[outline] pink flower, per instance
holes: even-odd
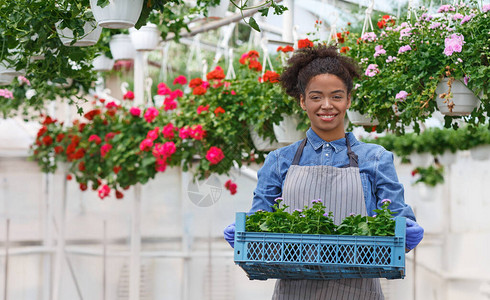
[[[237,184],[233,182],[231,181],[233,180],[229,180],[225,182],[225,188],[230,191],[231,196],[232,195],[236,194],[237,190]]]
[[[198,124],[200,125],[193,125],[190,130],[190,137],[195,139],[198,140],[202,140],[204,137],[206,133],[204,129],[203,130],[202,125]]]
[[[134,117],[139,117],[141,113],[141,109],[137,107],[131,107],[129,111],[131,115],[136,116]]]
[[[374,57],[381,56],[379,55],[386,54],[386,50],[384,50],[382,45],[378,45],[376,46],[375,47],[375,52]]]
[[[155,164],[155,168],[157,172],[164,172],[166,170],[166,166],[167,166],[166,160],[162,159],[157,159]]]
[[[20,84],[26,83],[29,87],[31,85],[30,81],[25,77],[21,75],[17,77],[18,80]]]
[[[463,17],[463,15],[459,13],[455,13],[452,18],[454,19],[452,20],[456,20],[464,18]]]
[[[178,89],[174,90],[174,91],[170,93],[170,96],[174,99],[178,97],[182,97],[183,95],[183,91],[179,89]]]
[[[469,85],[468,84],[470,77],[470,76],[465,75],[463,79],[465,85]]]
[[[88,139],[89,142],[93,142],[92,141],[96,143],[98,145],[100,144],[102,140],[101,139],[98,135],[92,134]]]
[[[174,85],[178,84],[183,85],[187,83],[187,80],[185,76],[181,75],[180,75],[174,79],[173,84]]]
[[[114,101],[110,101],[112,102],[108,102],[106,105],[106,108],[109,109],[114,108],[118,108],[118,106]]]
[[[182,127],[179,131],[179,136],[181,139],[185,139],[190,137],[190,133],[191,133],[189,126],[186,126]]]
[[[153,140],[146,138],[148,139],[145,139],[141,142],[139,147],[141,151],[148,151],[152,150],[153,144]]]
[[[464,41],[464,36],[457,34],[452,34],[451,36],[445,39],[445,48],[443,53],[447,56],[451,56],[454,52],[460,52],[462,51],[462,47],[465,42]]]
[[[158,138],[159,132],[159,127],[156,127],[152,130],[148,131],[147,135],[147,139],[149,139],[153,141]]]
[[[407,98],[408,94],[406,91],[403,90],[401,91],[400,92],[396,94],[395,99],[397,99],[401,101],[403,101]]]
[[[172,110],[177,108],[177,102],[171,97],[166,97],[164,100],[164,109],[165,111]]]
[[[365,72],[365,75],[369,77],[372,77],[376,75],[376,74],[380,72],[378,68],[378,65],[374,64],[370,64],[367,68]]]
[[[475,15],[473,14],[465,16],[464,16],[460,23],[460,25],[462,25],[471,20]]]
[[[201,87],[205,88],[205,89],[209,88],[210,85],[208,81],[203,81],[201,85]]]
[[[490,11],[490,3],[488,4],[483,5],[482,10],[485,14],[487,12]]]
[[[395,61],[397,58],[398,57],[388,56],[388,59],[385,61],[388,63]]]
[[[125,92],[127,93],[123,95],[123,99],[129,100],[133,100],[135,96],[133,91],[127,91],[129,92]]]
[[[361,38],[363,41],[372,42],[377,39],[375,38],[377,37],[375,33],[373,32],[368,32],[364,33],[361,37]]]
[[[100,148],[101,156],[104,157],[105,157],[112,148],[112,146],[113,145],[105,143],[107,144],[102,145],[101,150]]]
[[[405,45],[400,47],[398,53],[400,53],[398,54],[403,53],[407,51],[412,50],[410,46],[411,45]]]
[[[236,94],[235,90],[231,90],[231,95],[236,95]]]
[[[213,146],[207,151],[206,158],[210,163],[212,165],[217,164],[225,157],[221,149],[217,147]]]
[[[160,95],[169,95],[171,92],[171,90],[167,87],[165,83],[159,83],[157,86],[157,94]]]
[[[434,29],[439,27],[440,25],[441,27],[441,23],[439,22],[433,22],[429,27],[429,29]]]
[[[170,139],[174,138],[175,134],[174,132],[176,128],[174,126],[172,123],[168,123],[167,125],[163,127],[162,132],[164,138]]]
[[[202,113],[202,112],[209,111],[209,104],[208,104],[205,106],[199,105],[197,109],[197,113],[198,115]]]
[[[155,146],[152,152],[152,153],[156,158],[161,159],[166,159],[176,152],[176,147],[174,142],[167,142],[163,144],[155,144]]]
[[[105,141],[107,142],[112,139],[113,139],[116,134],[117,133],[111,132],[110,132],[106,134],[105,137]]]
[[[13,98],[13,93],[7,89],[0,89],[0,97],[3,97],[9,99],[13,99],[14,97]]]
[[[156,117],[157,117],[159,113],[157,109],[153,107],[149,107],[145,113],[144,116],[145,120],[149,123],[153,122]]]
[[[109,186],[107,185],[102,185],[100,189],[98,191],[98,196],[102,199],[103,199],[108,196],[111,190]]]

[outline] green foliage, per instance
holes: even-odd
[[[441,184],[444,183],[444,169],[442,166],[438,167],[430,166],[426,168],[419,167],[412,171],[412,174],[417,177],[415,184],[420,183],[425,183],[425,184],[433,187],[437,185],[437,184]]]
[[[306,205],[302,210],[297,209],[290,213],[286,212],[287,205],[282,204],[283,198],[277,198],[272,208],[273,212],[258,211],[251,215],[247,216],[246,223],[246,231],[253,232],[287,233],[306,234],[350,235],[394,236],[395,222],[393,219],[393,213],[388,208],[391,201],[387,199],[382,201],[381,209],[373,210],[378,215],[371,217],[352,214],[344,219],[339,226],[334,225],[332,212],[325,213],[326,208],[320,199],[312,200],[312,207]]]

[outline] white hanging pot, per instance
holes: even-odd
[[[10,85],[15,77],[15,76],[10,75],[6,74],[0,74],[0,86],[6,85]]]
[[[228,9],[230,2],[229,0],[221,0],[219,4],[216,6],[209,6],[208,9],[208,18],[220,19],[225,17],[228,10]]]
[[[109,58],[103,54],[101,54],[95,58],[94,59],[92,62],[93,68],[93,70],[98,71],[111,71],[114,65],[114,60]]]
[[[459,80],[454,80],[451,85],[451,92],[453,95],[452,99],[450,99],[454,105],[451,110],[447,103],[443,103],[444,99],[440,98],[439,95],[443,93],[447,93],[449,89],[448,84],[448,78],[443,78],[437,86],[436,91],[436,100],[438,109],[442,114],[450,116],[466,116],[470,114],[476,108],[478,109],[480,105],[480,101],[473,92],[469,89]]]
[[[109,44],[112,56],[114,60],[127,59],[134,59],[136,52],[134,48],[129,35],[125,34],[116,34],[111,37]]]
[[[23,75],[25,74],[24,70],[20,70],[18,71],[11,67],[9,63],[5,60],[0,62],[0,74],[14,76],[14,77],[17,76]]]
[[[59,26],[60,22],[56,23],[56,29],[59,37],[62,42],[64,46],[77,46],[82,47],[95,45],[98,41],[102,32],[102,28],[96,24],[95,20],[91,21],[85,23],[83,28],[84,30],[84,35],[80,37],[76,40],[74,44],[71,44],[74,39],[73,31],[68,28],[60,29]]]
[[[133,45],[136,50],[147,51],[151,51],[157,48],[160,41],[160,32],[155,24],[148,23],[147,25],[141,27],[140,29],[132,28],[129,29],[129,34],[132,41]]]
[[[353,110],[347,110],[347,115],[349,120],[353,125],[360,126],[375,126],[379,124],[379,121],[376,119],[371,119],[369,116],[365,115]]]
[[[444,166],[448,166],[456,162],[457,157],[456,153],[454,153],[450,151],[446,151],[442,154],[437,155],[437,158],[440,164],[441,164]]]
[[[410,154],[410,158],[411,164],[417,167],[427,168],[428,167],[432,164],[433,160],[433,156],[429,153],[426,152],[422,153],[421,153],[414,152]]]
[[[480,160],[478,161],[486,160],[490,158],[490,145],[480,145],[470,149],[470,153],[471,157],[475,160]]]
[[[139,18],[143,7],[143,0],[109,0],[109,4],[103,8],[97,5],[97,0],[90,0],[90,6],[94,16],[99,26],[101,27],[113,29],[121,29],[130,28],[134,26]]]
[[[274,124],[273,127],[274,133],[279,143],[282,143],[287,145],[293,143],[297,141],[305,138],[306,136],[305,132],[299,131],[296,129],[300,121],[300,120],[297,116],[293,116],[282,114],[283,119],[278,125]]]
[[[270,141],[270,139],[265,139],[260,136],[254,129],[253,126],[249,126],[251,138],[256,149],[260,151],[271,151],[275,150],[279,148],[284,145],[274,141]]]

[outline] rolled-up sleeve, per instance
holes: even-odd
[[[399,182],[393,160],[393,153],[384,149],[378,153],[375,175],[375,184],[376,206],[379,210],[382,205],[381,200],[385,199],[389,199],[392,201],[389,207],[390,210],[396,213],[395,216],[404,216],[416,221],[414,214],[410,206],[405,203],[404,196],[404,186]]]
[[[258,179],[257,186],[254,192],[254,196],[251,209],[249,213],[255,213],[257,210],[272,211],[271,207],[274,203],[274,200],[282,195],[282,185],[283,181],[280,173],[278,159],[278,155],[276,151],[272,151],[266,158],[263,167],[257,172]]]

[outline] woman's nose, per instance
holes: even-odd
[[[332,107],[332,103],[330,98],[329,97],[325,97],[321,104],[321,108],[326,109],[328,109]]]

